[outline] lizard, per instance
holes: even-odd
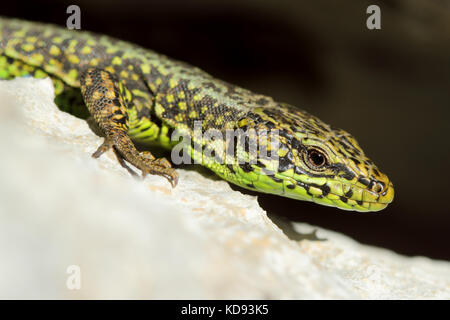
[[[394,199],[394,188],[392,182],[365,154],[354,137],[345,131],[331,126],[309,113],[289,104],[276,102],[273,98],[244,89],[215,78],[196,67],[130,43],[107,36],[84,31],[70,30],[50,24],[0,17],[0,79],[10,79],[21,76],[30,76],[38,78],[50,77],[55,87],[55,101],[64,101],[64,94],[77,93],[104,136],[104,141],[92,156],[97,158],[111,148],[123,166],[132,165],[141,171],[143,177],[150,174],[166,177],[174,188],[178,181],[178,173],[166,158],[157,158],[149,151],[138,151],[136,142],[173,149],[178,143],[172,139],[176,130],[190,136],[191,140],[184,145],[190,158],[210,169],[223,179],[247,189],[359,212],[381,211]],[[200,123],[200,132],[210,130],[223,134],[227,130],[239,130],[244,133],[244,143],[236,143],[230,147],[236,154],[223,154],[231,142],[223,137],[208,139],[195,137],[195,125]],[[260,138],[273,131],[277,133],[277,138],[255,139],[257,160],[252,162],[248,136],[253,131]],[[276,139],[278,143],[276,149],[272,144]]]

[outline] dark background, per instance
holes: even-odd
[[[328,0],[303,1],[183,0],[72,1],[43,0],[39,1],[2,2],[0,15],[11,16],[65,25],[67,5],[76,4],[81,7],[82,29],[95,31],[127,40],[197,66],[219,78],[305,109],[333,126],[344,128],[356,137],[366,152],[393,181],[397,191],[394,202],[378,215],[346,212],[305,202],[267,195],[259,195],[259,203],[272,215],[308,223],[344,233],[361,242],[391,249],[407,255],[421,255],[450,260],[449,160],[450,78],[450,2],[443,0],[338,1]],[[382,30],[366,29],[366,9],[369,4],[378,4],[381,9]]]

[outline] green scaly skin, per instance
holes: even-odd
[[[138,153],[130,140],[172,148],[176,144],[169,138],[175,129],[190,135],[193,142],[186,146],[193,160],[209,168],[224,179],[244,188],[356,211],[378,211],[384,209],[394,198],[394,188],[387,176],[379,171],[372,161],[367,158],[354,138],[345,131],[333,128],[306,112],[286,104],[275,102],[272,98],[254,93],[214,78],[199,69],[132,44],[108,37],[85,32],[66,30],[55,26],[0,17],[0,78],[9,79],[19,76],[50,77],[55,85],[56,101],[67,111],[85,118],[90,112],[106,136],[105,143],[100,147],[95,156],[113,147],[121,162],[125,159],[146,173],[165,175],[175,186],[177,174],[164,159],[155,159],[149,152]],[[251,163],[248,144],[235,144],[234,151],[246,162],[238,163],[236,156],[230,158],[225,152],[227,145],[224,140],[197,139],[193,131],[195,121],[201,121],[203,132],[208,129],[223,133],[229,129],[239,129],[245,132],[277,129],[279,133],[279,148],[275,150],[278,159],[259,157],[257,163]],[[264,146],[271,152],[270,143],[259,142],[258,151]],[[83,101],[90,110],[74,108]]]

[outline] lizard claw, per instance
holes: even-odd
[[[160,158],[147,162],[144,168],[140,168],[142,172],[142,179],[146,179],[145,178],[147,174],[153,174],[160,175],[166,178],[171,184],[173,188],[177,185],[178,181],[178,174],[175,169],[172,168],[170,162],[164,158]]]

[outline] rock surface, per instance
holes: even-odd
[[[305,224],[294,224],[294,229],[302,233],[318,229],[318,236],[328,241],[292,241],[269,219],[254,197],[232,190],[226,182],[208,178],[195,171],[180,170],[180,184],[173,190],[164,178],[151,176],[142,181],[134,179],[117,162],[113,153],[109,152],[97,160],[90,156],[103,141],[89,129],[86,122],[59,111],[53,102],[53,88],[50,80],[17,79],[0,82],[0,144],[2,151],[0,172],[0,298],[43,299],[139,298],[158,299],[430,299],[450,299],[450,263],[421,257],[410,258],[401,256],[387,250],[359,244],[346,236]],[[66,270],[73,265],[80,266],[81,289],[69,290],[66,284],[71,277]]]

